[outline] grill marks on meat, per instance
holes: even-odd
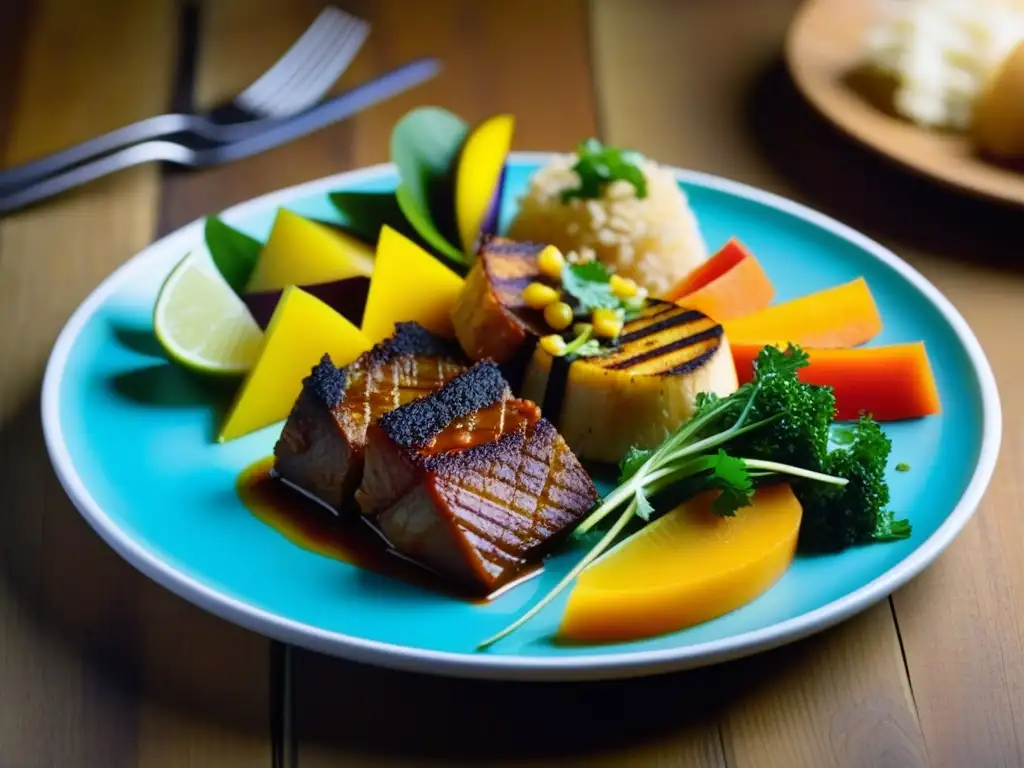
[[[397,551],[481,594],[487,594],[512,580],[571,529],[598,498],[592,482],[554,427],[542,417],[535,403],[510,398],[492,363],[478,364],[439,391],[411,405],[393,411],[367,432],[366,471],[357,497],[364,512]]]
[[[367,428],[388,411],[416,400],[438,389],[465,369],[464,359],[456,345],[432,334],[415,323],[399,323],[391,339],[377,345],[345,368],[337,368],[326,354],[306,379],[274,450],[276,472],[338,511],[352,495],[361,481]]]

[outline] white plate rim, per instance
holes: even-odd
[[[867,584],[819,608],[772,625],[725,638],[678,648],[546,658],[484,653],[459,653],[418,649],[328,631],[256,608],[203,584],[164,561],[122,531],[93,498],[75,469],[63,436],[59,415],[61,381],[71,349],[88,320],[134,269],[172,250],[182,254],[201,239],[201,218],[152,243],[115,270],[83,301],[66,323],[53,346],[43,378],[41,408],[44,438],[54,471],[73,504],[104,541],[141,572],[175,594],[224,619],[275,640],[346,659],[399,670],[449,676],[501,680],[594,680],[644,676],[705,666],[765,651],[822,631],[873,605],[919,574],[941,554],[973,516],[994,472],[1002,437],[1001,402],[994,374],[979,341],[957,309],[929,280],[887,248],[841,222],[795,201],[733,180],[701,172],[668,167],[679,180],[757,202],[806,221],[856,245],[901,275],[938,310],[954,331],[967,352],[982,395],[982,442],[976,467],[960,500],[941,526],[904,559]],[[240,203],[219,213],[227,222],[239,219],[254,209],[283,205],[292,199],[326,192],[342,184],[365,182],[396,173],[392,163],[381,163],[281,189]],[[510,152],[510,161],[545,164],[559,152]]]

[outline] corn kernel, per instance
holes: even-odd
[[[632,279],[622,277],[616,274],[610,276],[609,287],[613,295],[619,298],[629,298],[637,295],[638,291],[638,286]]]
[[[523,291],[522,296],[524,301],[528,307],[538,310],[542,310],[559,299],[559,293],[553,288],[542,283],[536,282],[530,282]]]
[[[573,318],[573,312],[570,306],[566,302],[558,301],[547,306],[544,310],[544,316],[545,320],[550,327],[557,331],[561,331],[568,327],[572,322]]]
[[[556,246],[550,245],[544,248],[538,255],[538,267],[540,272],[545,276],[554,279],[560,279],[565,262],[565,258],[559,249]]]
[[[615,310],[603,308],[599,308],[594,310],[592,317],[594,333],[599,337],[610,338],[615,338],[621,333],[623,326],[623,320]]]
[[[539,341],[540,345],[543,350],[554,357],[560,357],[565,354],[567,345],[563,338],[557,334],[543,336]]]

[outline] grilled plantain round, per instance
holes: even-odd
[[[707,391],[723,396],[736,391],[739,382],[723,327],[702,313],[662,301],[651,301],[640,317],[627,323],[615,346],[606,355],[576,359],[554,358],[539,345],[529,362],[522,387],[522,397],[541,403],[545,417],[555,424],[573,451],[582,459],[605,462],[618,462],[631,446],[655,448],[694,413],[696,394]]]

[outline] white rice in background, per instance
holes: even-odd
[[[622,179],[607,185],[600,199],[573,199],[562,203],[562,190],[579,187],[579,178],[572,168],[578,158],[573,154],[560,156],[532,176],[527,193],[520,201],[519,211],[508,232],[512,238],[556,245],[565,253],[575,252],[582,261],[595,257],[619,274],[633,279],[656,297],[708,258],[707,248],[685,194],[671,172],[648,160],[641,166],[647,181],[647,196],[641,199],[636,198],[634,186]]]

